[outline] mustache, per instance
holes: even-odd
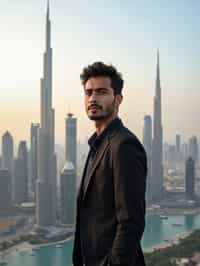
[[[94,107],[99,109],[103,109],[102,108],[100,105],[94,104],[90,104],[92,105],[88,106],[88,110],[92,109]]]

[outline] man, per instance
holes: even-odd
[[[143,147],[135,135],[126,128],[118,117],[118,110],[122,100],[122,94],[123,80],[121,74],[117,72],[116,68],[111,65],[106,65],[101,62],[96,62],[83,69],[81,78],[84,89],[85,99],[85,106],[88,117],[94,121],[96,131],[89,140],[90,150],[86,163],[77,199],[77,208],[76,227],[73,252],[73,262],[74,266],[106,266],[110,265],[137,266],[144,266],[145,264],[140,242],[145,226],[145,199],[146,177],[146,156]]]

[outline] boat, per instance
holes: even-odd
[[[168,216],[162,215],[160,215],[160,218],[163,219],[168,219]]]
[[[56,247],[58,248],[62,248],[62,245],[61,244],[57,244]]]
[[[171,225],[176,226],[183,226],[183,224],[179,223],[174,223]]]

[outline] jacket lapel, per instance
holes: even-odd
[[[77,197],[78,201],[81,200],[83,193],[83,185],[85,174],[86,174],[87,166],[89,158],[89,151],[87,157],[87,158],[85,163],[83,173],[82,172],[82,177],[78,192],[78,196]]]
[[[91,180],[93,175],[105,152],[109,144],[109,142],[108,138],[105,138],[105,139],[97,152],[97,153],[94,159],[91,170],[89,174],[88,181],[85,187],[85,191],[83,191],[83,199],[84,199],[90,183],[91,183]],[[86,170],[87,169],[84,169],[84,175]],[[83,182],[82,182],[81,186],[83,187]],[[83,178],[81,179],[83,180]]]

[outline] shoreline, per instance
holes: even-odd
[[[31,250],[35,248],[38,248],[52,246],[66,243],[67,242],[74,238],[74,236],[70,236],[66,238],[66,239],[58,241],[41,244],[37,244],[35,245],[31,244],[27,241],[22,242],[12,247],[11,247],[4,251],[0,251],[0,254],[4,254],[5,256],[6,257],[14,254],[15,253],[22,252],[26,252]],[[177,234],[174,239],[170,239],[167,241],[163,241],[151,247],[145,248],[143,248],[144,253],[150,253],[160,249],[163,249],[168,247],[172,247],[173,245],[177,245],[181,239],[188,237],[194,230],[190,230],[192,231],[188,231],[181,233]],[[180,214],[184,215],[191,214],[199,214],[200,212],[200,207],[196,208],[190,209],[179,209],[173,208],[175,209],[166,208],[154,210],[147,210],[146,214],[149,215],[169,215]]]
[[[2,252],[0,252],[0,254],[5,254],[5,257],[7,257],[16,253],[21,252],[27,252],[32,250],[32,249],[45,247],[57,245],[66,243],[75,237],[71,236],[63,240],[52,242],[42,244],[38,244],[34,245],[29,243],[30,242],[25,241],[18,244],[14,246],[9,248],[6,250]]]
[[[184,232],[176,235],[177,236],[173,239],[169,239],[166,243],[166,241],[162,241],[162,242],[154,246],[147,248],[145,248],[143,249],[144,253],[151,253],[155,251],[156,251],[177,245],[180,243],[180,240],[184,239],[190,236],[194,231],[195,230],[191,230],[191,231]]]
[[[55,246],[61,244],[63,244],[69,241],[75,237],[71,236],[63,240],[49,243],[33,245],[27,242],[23,242],[12,247],[5,251],[5,257],[12,255],[19,252],[26,252],[30,251],[35,248],[40,248],[44,247]],[[178,245],[180,240],[183,239],[184,239],[191,235],[194,231],[195,230],[190,230],[192,231],[185,232],[178,234],[177,235],[175,238],[170,240],[166,242],[164,241],[151,247],[147,248],[143,248],[144,253],[151,253],[158,250],[168,248],[166,247],[171,247],[175,245]]]
[[[182,214],[183,215],[192,214],[196,215],[194,214],[199,214],[200,212],[200,207],[195,207],[197,208],[189,208],[191,209],[185,208],[182,209],[178,208],[165,208],[153,209],[155,210],[149,209],[147,207],[146,211],[146,215],[164,215],[162,214],[171,215],[178,214],[178,215]]]

